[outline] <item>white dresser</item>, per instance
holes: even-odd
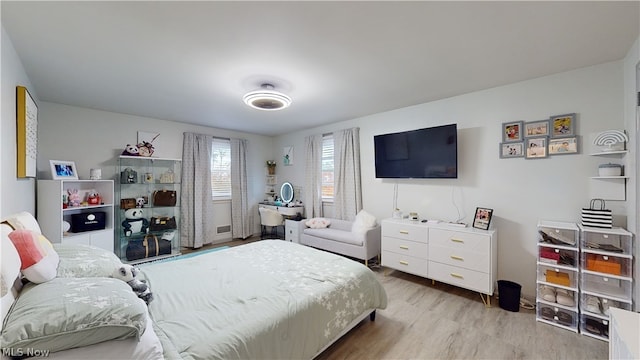
[[[484,230],[451,226],[444,223],[435,224],[425,223],[403,219],[384,219],[382,223],[382,265],[394,269],[479,292],[491,296],[495,288],[497,272],[497,233],[496,229]]]
[[[304,228],[306,227],[305,224],[306,219],[298,221],[289,219],[285,219],[285,240],[290,242],[299,243],[300,236]]]

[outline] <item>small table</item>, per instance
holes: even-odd
[[[267,208],[278,211],[279,213],[288,218],[296,217],[298,213],[302,216],[304,216],[304,206],[284,206],[286,205],[277,206],[273,203],[259,203],[259,207]]]

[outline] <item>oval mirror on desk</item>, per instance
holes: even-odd
[[[281,185],[280,195],[282,200],[284,204],[291,202],[293,199],[293,188],[291,183],[287,182],[286,182]]]

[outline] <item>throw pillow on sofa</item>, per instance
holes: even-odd
[[[312,218],[308,220],[307,220],[305,224],[307,227],[315,229],[325,228],[329,226],[330,224],[330,220],[325,218]]]
[[[56,271],[59,261],[59,257],[49,240],[42,235],[34,231],[22,229],[20,230],[15,230],[8,235],[10,239],[13,243],[19,255],[21,262],[21,271],[28,280],[35,283],[41,283],[49,281],[56,277]]]
[[[352,225],[351,232],[363,233],[367,231],[367,230],[376,226],[376,217],[362,209],[356,216],[356,218]]]

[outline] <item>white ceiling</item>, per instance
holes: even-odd
[[[333,2],[182,2],[19,2],[1,1],[2,23],[22,61],[38,99],[43,101],[268,135],[274,135],[340,121],[623,58],[640,33],[640,2]],[[241,100],[243,93],[256,89],[266,81],[293,98],[292,107],[278,112],[266,112],[248,108]]]

